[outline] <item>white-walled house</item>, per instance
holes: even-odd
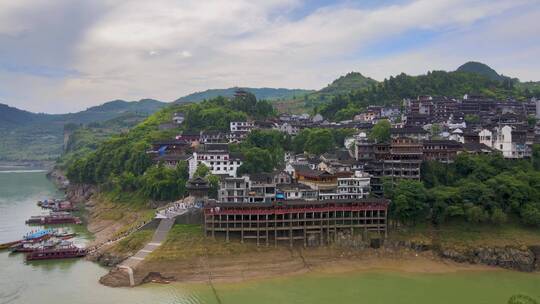
[[[487,146],[491,148],[493,148],[493,132],[489,131],[491,130],[484,129],[479,132],[479,141],[481,144],[485,144]]]
[[[529,156],[530,152],[524,141],[520,143],[516,132],[510,125],[505,125],[494,128],[493,131],[484,129],[479,132],[479,142],[489,147],[497,150],[501,152],[504,158],[521,158]]]
[[[230,132],[250,132],[255,127],[254,122],[249,122],[245,121],[239,122],[241,121],[233,121],[235,122],[230,122]]]
[[[193,157],[189,159],[189,176],[192,178],[199,164],[203,164],[209,168],[212,174],[217,175],[228,175],[232,177],[236,177],[237,171],[242,164],[241,155],[230,153],[226,144],[207,144],[204,149],[202,149],[193,153]]]

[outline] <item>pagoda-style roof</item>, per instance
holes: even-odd
[[[209,185],[208,181],[204,178],[200,177],[195,177],[193,178],[188,180],[186,184],[186,188],[191,191],[196,190],[209,190]]]

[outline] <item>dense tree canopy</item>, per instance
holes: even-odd
[[[474,156],[462,154],[451,164],[444,164],[436,162],[425,162],[422,167],[422,185],[408,181],[401,181],[394,187],[385,185],[385,195],[393,199],[394,203],[394,216],[405,223],[409,223],[420,218],[414,213],[404,213],[403,210],[410,212],[411,206],[427,206],[431,221],[435,223],[443,223],[453,218],[460,218],[470,222],[490,222],[496,224],[504,223],[511,217],[519,217],[522,223],[534,226],[540,226],[540,172],[534,166],[537,162],[534,157],[530,160],[505,160],[499,155],[488,155]],[[413,197],[412,192],[418,193]],[[414,186],[414,191],[410,190]]]
[[[356,131],[352,129],[332,129],[310,128],[301,130],[297,136],[292,139],[291,149],[296,153],[300,153],[307,152],[313,154],[320,154],[344,147],[344,142],[346,138],[352,136]]]

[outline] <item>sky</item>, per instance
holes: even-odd
[[[274,87],[320,89],[338,77],[352,71],[380,80],[402,72],[413,75],[423,74],[430,70],[454,70],[460,65],[471,60],[483,62],[505,75],[519,78],[523,81],[540,80],[540,0],[367,0],[363,1],[297,0],[14,0],[0,0],[0,102],[33,112],[61,113],[77,111],[115,99],[134,100],[145,98],[172,101],[187,94],[213,88],[242,87]]]

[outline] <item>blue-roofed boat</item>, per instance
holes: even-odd
[[[29,233],[23,237],[23,241],[32,242],[40,241],[44,239],[48,238],[53,235],[54,231],[55,230],[49,229],[44,229]]]
[[[55,230],[51,229],[40,229],[42,230],[34,231],[30,232],[23,236],[23,239],[16,241],[0,244],[0,250],[5,249],[7,249],[11,247],[19,245],[22,243],[35,243],[40,242],[47,239],[51,237],[55,234]]]

